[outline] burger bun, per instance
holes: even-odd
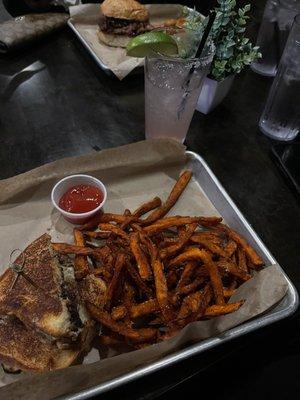
[[[102,31],[99,28],[98,33],[98,37],[101,42],[109,46],[114,47],[119,47],[126,48],[127,45],[130,39],[130,37],[125,35],[117,35],[106,33]]]
[[[105,0],[101,5],[101,10],[104,16],[106,17],[144,22],[149,21],[149,14],[147,9],[145,6],[134,0]]]

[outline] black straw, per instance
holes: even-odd
[[[203,34],[198,48],[196,54],[195,58],[200,58],[201,55],[205,46],[206,42],[216,17],[216,12],[211,12],[209,16],[209,19],[206,27]]]
[[[216,16],[216,11],[215,13],[214,11],[210,13],[208,22],[205,29],[203,34],[198,48],[195,57],[195,59],[200,58],[202,54],[204,48],[208,37],[210,32]],[[194,73],[195,68],[195,64],[193,64],[188,74],[185,87],[188,87],[193,73]]]
[[[212,11],[209,16],[209,19],[203,34],[196,53],[195,59],[200,58],[202,54],[204,48],[208,37],[209,35],[216,16],[216,11]],[[193,64],[189,71],[184,83],[183,88],[185,89],[185,93],[183,95],[182,101],[179,108],[177,112],[177,116],[179,120],[181,118],[180,117],[185,108],[185,104],[189,93],[189,86],[196,66],[194,62]]]

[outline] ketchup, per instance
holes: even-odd
[[[59,202],[59,207],[68,212],[73,213],[83,213],[91,211],[96,208],[100,205],[104,198],[102,191],[98,187],[87,185],[77,185],[67,190],[61,198]]]

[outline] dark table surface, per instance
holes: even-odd
[[[120,145],[144,139],[144,100],[142,75],[130,77],[121,82],[109,77],[100,70],[71,32],[66,30],[15,55],[0,58],[0,178],[6,178],[63,157],[83,154],[95,149],[101,149]],[[258,128],[258,122],[271,82],[269,78],[258,76],[249,69],[237,77],[229,95],[221,105],[208,116],[195,112],[186,141],[187,147],[203,156],[228,192],[299,290],[300,286],[300,206],[297,198],[272,160],[270,150],[273,143],[261,134]],[[300,393],[300,317],[297,311],[293,317],[183,362],[175,366],[101,396],[102,399],[118,398],[127,399],[153,399],[159,397],[170,399],[178,395],[192,395],[196,393],[198,397],[230,399],[264,399],[268,396],[277,399],[288,399]],[[253,22],[250,30],[255,38],[265,1],[257,0],[253,2]],[[7,18],[4,9],[0,7],[0,21]]]

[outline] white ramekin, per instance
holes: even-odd
[[[101,181],[94,177],[88,175],[80,174],[75,175],[71,175],[64,178],[57,182],[53,188],[51,194],[51,199],[54,206],[63,216],[68,222],[79,225],[86,223],[89,219],[99,212],[103,206],[105,202],[107,197],[107,193],[105,185]],[[103,200],[99,206],[92,210],[88,212],[80,213],[74,213],[68,212],[59,207],[59,202],[61,198],[66,192],[70,188],[79,185],[89,185],[94,186],[99,188],[103,194]]]

